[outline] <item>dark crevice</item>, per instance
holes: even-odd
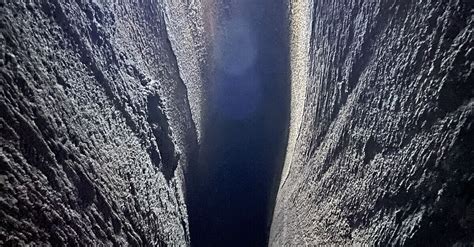
[[[153,144],[149,150],[152,161],[156,166],[161,160],[162,168],[161,166],[162,172],[168,181],[173,177],[178,164],[178,156],[176,153],[175,146],[172,139],[172,133],[165,114],[163,110],[163,106],[158,96],[156,95],[149,95],[147,101],[148,117],[148,121],[152,130],[152,132],[155,137],[158,146],[159,156],[155,149]]]
[[[280,177],[286,144],[289,113],[289,80],[287,4],[283,1],[245,1],[218,1],[218,9],[222,10],[217,19],[218,31],[216,37],[212,42],[216,53],[214,62],[216,69],[209,74],[209,89],[207,102],[205,106],[206,118],[203,123],[203,132],[198,162],[189,166],[187,190],[191,240],[192,246],[266,246],[276,193]]]
[[[370,136],[366,143],[364,147],[364,162],[365,164],[369,164],[371,160],[373,160],[376,154],[380,153],[383,150],[380,144],[375,140],[373,136]]]

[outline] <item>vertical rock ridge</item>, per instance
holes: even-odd
[[[199,140],[202,132],[201,126],[205,100],[204,96],[206,83],[205,78],[207,78],[205,66],[208,66],[206,62],[208,58],[208,44],[205,43],[208,38],[204,28],[205,16],[204,4],[200,1],[195,1],[187,3],[176,1],[164,1],[164,22],[166,25],[167,36],[170,42],[173,52],[177,58],[177,62],[179,70],[179,74],[187,89],[187,96]]]
[[[309,47],[311,27],[310,25],[313,21],[312,13],[311,11],[312,1],[308,0],[295,2],[290,3],[290,26],[290,43],[295,44],[290,46],[290,73],[291,95],[290,99],[291,103],[290,110],[290,120],[288,140],[280,183],[280,187],[284,184],[290,171],[296,142],[301,124],[305,101],[309,67]]]

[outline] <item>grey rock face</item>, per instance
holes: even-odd
[[[52,1],[0,1],[1,20],[0,126],[0,245],[14,244],[123,245],[188,245],[190,240],[184,193],[183,172],[197,144],[197,138],[185,84],[180,76],[177,58],[174,54],[165,22],[164,4],[159,1],[147,1],[120,3],[113,1],[69,1],[56,0]],[[187,62],[188,70],[200,70]]]
[[[143,1],[79,0],[20,1],[0,0],[0,245],[50,245],[185,246],[191,243],[186,202],[186,173],[195,161],[204,121],[214,121],[202,105],[209,105],[206,80],[220,64],[212,64],[212,47],[219,30],[219,16],[230,9],[218,8],[220,1],[201,1],[147,0]],[[474,2],[469,0],[423,1],[382,0],[366,1],[333,1],[290,0],[290,50],[291,106],[288,145],[270,233],[270,246],[289,246],[333,244],[410,245],[440,245],[461,244],[474,241],[474,168],[473,164],[474,66]],[[280,32],[277,25],[271,30],[259,29],[264,36]],[[248,1],[264,8],[275,2]],[[270,104],[259,117],[263,118],[274,109]],[[261,206],[260,201],[244,199],[245,203]],[[271,181],[254,173],[256,181]],[[198,223],[216,211],[208,210]],[[221,182],[215,184],[215,188],[225,188]],[[238,182],[245,182],[249,177],[242,176]],[[242,228],[253,231],[247,222]],[[261,153],[259,149],[246,153]]]
[[[474,69],[473,38],[474,26],[473,1],[309,1],[309,10],[301,10],[302,1],[292,1],[292,16],[301,11],[312,14],[309,48],[303,55],[308,56],[308,70],[300,69],[304,75],[291,78],[307,78],[305,99],[300,126],[292,126],[299,130],[290,164],[286,164],[287,176],[283,174],[273,219],[270,242],[274,246],[366,243],[378,245],[392,244],[419,245],[439,244],[444,245],[474,241],[473,195],[474,187],[473,145]],[[292,29],[293,37],[299,33]]]

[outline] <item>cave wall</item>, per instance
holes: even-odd
[[[473,2],[457,0],[442,1],[314,1],[290,1],[292,23],[297,22],[304,26],[291,28],[291,38],[303,41],[292,43],[292,86],[306,84],[304,96],[300,92],[292,92],[292,100],[305,101],[300,105],[301,116],[295,115],[292,109],[292,124],[295,151],[286,159],[271,228],[270,246],[288,246],[331,244],[410,245],[444,245],[474,241],[473,194],[474,187],[473,146],[474,68],[473,31]],[[302,15],[312,19],[308,26],[298,20]],[[301,117],[300,123],[293,121]],[[303,45],[308,38],[308,46]],[[292,102],[292,108],[298,105]]]
[[[192,80],[192,76],[197,77],[202,69],[197,65],[201,61],[182,62],[181,42],[192,39],[191,34],[200,28],[201,10],[195,1],[182,4],[181,13],[170,12],[173,3],[152,0],[138,1],[75,1],[63,0],[41,1],[8,1],[0,1],[1,45],[0,70],[0,245],[30,244],[107,245],[188,245],[190,240],[184,193],[185,182],[183,174],[197,145],[196,121],[196,107],[191,108],[188,98],[196,98],[196,90],[188,92],[187,87],[194,86],[199,88],[200,81]],[[206,48],[188,44],[185,55],[203,60]],[[166,27],[177,20],[182,20],[182,24]],[[188,33],[181,33],[181,29],[190,29]],[[178,34],[184,39],[176,42]]]
[[[176,55],[180,75],[187,89],[190,108],[192,117],[196,126],[196,130],[199,142],[203,133],[202,123],[206,114],[205,111],[206,96],[208,84],[208,78],[210,63],[210,56],[211,44],[210,40],[211,34],[209,13],[213,5],[213,1],[206,0],[188,1],[181,1],[167,0],[163,2],[164,19],[173,51]]]
[[[185,174],[195,157],[205,115],[206,80],[214,65],[208,61],[219,11],[211,1],[30,0],[26,1],[0,0],[0,245],[183,245],[190,245]],[[382,245],[387,243],[413,245],[437,243],[443,245],[473,241],[474,229],[473,107],[473,2],[465,0],[420,1],[292,0],[290,4],[290,73],[292,92],[288,146],[270,233],[270,245],[371,244]]]

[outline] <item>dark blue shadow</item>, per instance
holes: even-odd
[[[284,1],[268,1],[237,1],[230,7],[230,11],[219,19],[219,24],[224,32],[218,34],[215,42],[216,71],[210,75],[209,97],[203,135],[197,164],[192,164],[189,169],[188,196],[188,208],[190,220],[191,241],[193,246],[265,246],[267,242],[268,230],[274,203],[274,199],[283,161],[283,155],[286,144],[289,109],[289,99],[290,89],[288,71],[288,47],[286,6]]]

